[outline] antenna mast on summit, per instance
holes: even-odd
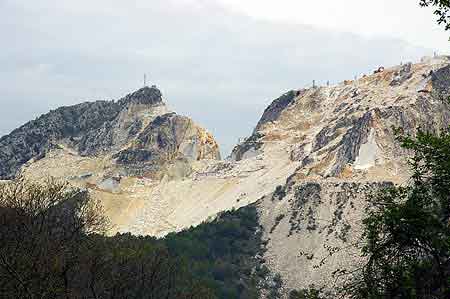
[[[144,88],[146,85],[146,74],[144,74]]]

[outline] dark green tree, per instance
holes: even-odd
[[[43,298],[55,299],[60,298],[121,298],[212,299],[216,297],[213,291],[191,275],[186,261],[171,254],[163,242],[150,237],[138,237],[127,234],[107,237],[102,234],[105,230],[107,222],[102,209],[98,202],[90,197],[87,191],[74,188],[62,182],[51,180],[41,183],[20,179],[0,184],[0,298],[22,298],[26,299]]]
[[[362,252],[367,261],[360,270],[352,273],[354,276],[343,287],[343,294],[353,298],[450,298],[450,131],[446,130],[438,134],[419,130],[415,137],[403,136],[397,131],[398,140],[404,148],[412,153],[410,164],[412,175],[410,182],[404,186],[390,187],[371,199],[371,208],[363,222],[364,228]],[[450,31],[450,0],[420,0],[420,6],[433,6],[438,17],[437,22]],[[439,99],[444,100],[447,95],[436,95]]]
[[[289,298],[287,299],[323,299],[328,298],[328,295],[324,294],[324,292],[313,287],[312,287],[308,289],[296,290],[292,290],[289,294]]]
[[[345,287],[344,291],[350,293],[353,298],[450,298],[450,137],[450,133],[447,131],[438,136],[427,132],[419,131],[416,137],[398,137],[403,147],[413,152],[410,163],[413,173],[410,183],[405,186],[396,186],[383,191],[377,196],[371,199],[371,208],[367,217],[363,222],[365,227],[363,253],[368,262],[363,266],[359,276]]]
[[[364,229],[361,251],[366,261],[360,269],[340,269],[333,274],[337,277],[345,281],[339,290],[335,290],[339,297],[360,299],[391,298],[450,298],[450,131],[446,130],[439,135],[419,130],[415,137],[402,136],[399,129],[397,135],[402,147],[413,153],[410,164],[413,173],[409,185],[389,187],[370,199],[371,208],[363,222]],[[438,16],[437,23],[444,26],[445,30],[450,30],[450,0],[420,0],[421,7],[434,7],[434,14]],[[320,290],[314,289],[294,290],[290,293],[290,298],[331,298],[331,296],[321,296]],[[438,100],[445,100],[449,95],[448,90],[445,94],[433,94]],[[330,250],[330,256],[335,254]],[[358,248],[361,244],[355,244]]]

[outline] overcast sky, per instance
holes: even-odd
[[[0,55],[0,135],[6,134],[23,123],[59,106],[100,99],[117,99],[141,87],[144,72],[161,89],[170,107],[179,113],[190,116],[213,133],[221,145],[224,154],[228,154],[238,138],[249,135],[265,107],[275,98],[290,89],[310,86],[313,79],[323,84],[327,80],[337,82],[372,71],[376,66],[397,64],[403,61],[416,60],[435,51],[448,54],[448,35],[436,23],[430,10],[418,8],[418,0],[355,0],[325,1],[281,0],[79,0],[74,1],[34,0],[0,0],[0,34],[3,40]]]

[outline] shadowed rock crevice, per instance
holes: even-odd
[[[446,97],[450,96],[450,65],[445,67],[444,67],[432,73],[432,74],[431,78],[433,87],[436,91],[441,97]]]
[[[337,162],[335,167],[332,171],[330,175],[335,176],[341,173],[346,165],[350,163],[354,162],[358,154],[361,144],[367,141],[368,136],[371,128],[371,122],[373,117],[373,113],[377,113],[375,112],[369,111],[360,118],[356,120],[351,128],[347,132],[343,137],[339,145],[339,149],[337,153],[336,160]]]

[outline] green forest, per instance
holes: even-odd
[[[40,184],[19,179],[11,183],[0,185],[0,298],[228,298],[259,298],[261,288],[276,294],[277,282],[267,283],[270,274],[267,268],[262,267],[258,255],[263,249],[256,207],[250,206],[238,210],[222,213],[217,219],[179,233],[173,233],[161,239],[123,234],[107,237],[102,234],[108,225],[100,207],[85,190],[73,189],[64,183],[52,180]]]

